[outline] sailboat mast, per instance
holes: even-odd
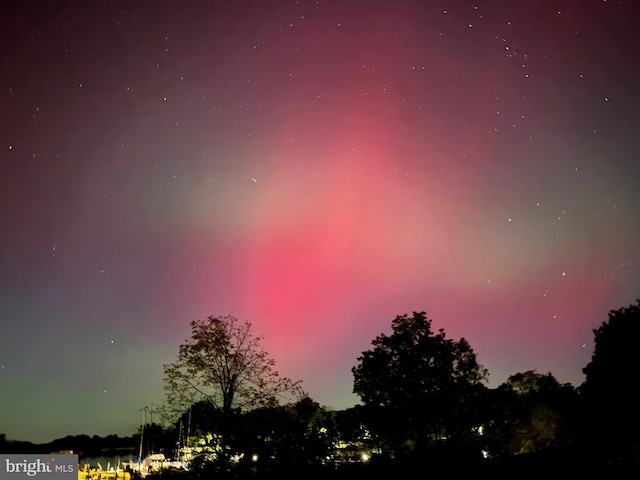
[[[142,413],[141,428],[140,444],[139,451],[139,457],[141,461],[142,459],[143,449],[143,445],[144,429],[146,421],[146,411],[147,407],[144,408],[140,410],[144,413]]]
[[[190,405],[189,412],[188,422],[186,438],[186,442],[187,448],[189,445],[189,437],[190,431],[191,419],[192,405]]]

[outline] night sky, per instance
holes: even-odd
[[[356,404],[351,368],[397,315],[423,310],[452,339],[467,338],[496,387],[514,373],[534,369],[578,386],[593,351],[593,332],[612,311],[640,298],[640,63],[640,6],[632,0],[320,1],[99,2],[5,1],[0,22],[0,429],[9,439],[42,442],[70,434],[132,435],[141,421],[140,408],[159,406],[164,401],[162,365],[176,360],[179,346],[190,334],[189,322],[227,313],[251,322],[281,374],[299,380],[315,401],[340,410]]]

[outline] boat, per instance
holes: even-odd
[[[146,416],[148,408],[140,409],[143,413],[140,429],[140,442],[138,459],[127,462],[123,462],[125,469],[143,478],[148,475],[161,472],[165,470],[188,470],[192,456],[191,449],[183,447],[177,450],[178,459],[174,460],[165,457],[164,453],[150,453],[143,458],[145,430],[145,425],[147,425]]]
[[[177,470],[187,470],[187,464],[181,461],[168,459],[161,453],[157,453],[155,454],[151,454],[142,459],[139,458],[135,461],[123,463],[126,469],[138,474],[143,478],[148,475],[172,469]]]
[[[99,462],[96,467],[91,467],[88,463],[78,470],[78,480],[131,480],[131,472],[127,471],[119,465],[115,467],[113,467],[108,464],[106,469],[103,469]]]

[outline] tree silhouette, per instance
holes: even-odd
[[[206,400],[223,413],[228,413],[235,409],[249,409],[277,405],[280,398],[301,393],[298,383],[282,376],[274,369],[275,363],[260,346],[262,338],[254,335],[251,323],[247,322],[241,323],[233,316],[214,317],[210,316],[204,321],[191,321],[192,337],[180,346],[177,362],[164,366],[165,384],[170,400],[191,399]]]
[[[640,457],[640,375],[640,357],[638,353],[638,343],[640,339],[640,299],[635,305],[608,312],[608,321],[593,331],[595,335],[595,347],[592,359],[583,370],[587,378],[580,388],[584,398],[589,428],[587,433],[596,451],[602,451],[610,458]]]
[[[297,402],[275,407],[253,410],[243,415],[243,424],[238,430],[238,450],[245,452],[244,459],[254,464],[258,470],[275,472],[286,471],[293,466],[308,465],[322,466],[328,463],[334,455],[334,440],[335,436],[332,413],[308,397],[304,397]]]
[[[165,383],[169,403],[177,403],[187,407],[197,402],[209,405],[220,414],[220,424],[218,429],[224,444],[230,433],[233,413],[261,407],[272,407],[278,405],[280,400],[302,395],[299,383],[280,376],[274,368],[275,363],[260,346],[262,338],[254,335],[251,323],[247,322],[242,323],[232,316],[215,317],[211,316],[205,320],[191,322],[192,337],[179,347],[178,359],[174,364],[164,365]]]
[[[358,358],[359,364],[351,369],[354,375],[354,392],[360,396],[367,410],[368,422],[372,429],[387,442],[381,448],[400,452],[428,446],[446,439],[450,442],[472,434],[472,429],[477,420],[476,401],[482,393],[488,373],[477,361],[475,354],[467,341],[463,338],[456,342],[446,338],[443,328],[434,333],[425,312],[414,312],[412,317],[405,315],[396,317],[392,324],[393,333],[389,336],[382,334],[372,341],[373,349],[365,352]]]
[[[498,456],[509,454],[527,454],[539,452],[570,443],[573,433],[574,415],[578,397],[575,389],[569,384],[560,384],[551,373],[543,374],[532,370],[511,375],[492,395],[493,405],[492,421],[485,428],[486,443],[491,454]]]

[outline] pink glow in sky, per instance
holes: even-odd
[[[407,2],[352,1],[194,2],[187,8],[160,2],[84,4],[64,2],[36,8],[17,2],[4,15],[1,90],[4,122],[0,133],[3,173],[0,177],[0,432],[13,439],[46,441],[69,434],[132,434],[141,408],[163,402],[162,365],[174,361],[191,321],[228,313],[252,323],[282,375],[301,380],[314,401],[336,408],[354,406],[351,369],[377,334],[388,333],[394,316],[423,310],[450,338],[467,338],[496,387],[514,373],[534,369],[578,386],[593,350],[593,329],[607,319],[607,311],[632,304],[640,294],[638,165],[640,110],[635,45],[639,44],[636,6],[611,2]]]

